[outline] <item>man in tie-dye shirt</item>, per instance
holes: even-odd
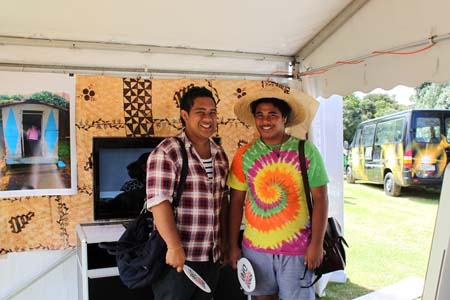
[[[258,299],[315,300],[314,288],[301,288],[311,284],[312,270],[319,266],[323,258],[323,240],[328,214],[327,186],[328,178],[318,149],[309,141],[305,141],[305,152],[308,176],[314,206],[312,219],[309,214],[300,168],[298,148],[299,139],[286,133],[285,128],[302,123],[309,116],[304,104],[311,100],[310,96],[287,88],[270,87],[249,95],[237,102],[233,110],[241,121],[247,124],[256,126],[260,136],[257,140],[240,148],[235,155],[227,183],[231,188],[230,223],[230,262],[234,268],[241,255],[250,261],[255,272],[256,286],[255,290],[249,293]],[[238,244],[239,229],[244,215],[245,225],[241,251]],[[305,268],[310,269],[303,278]]]

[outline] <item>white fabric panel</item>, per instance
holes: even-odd
[[[305,60],[303,67],[314,69],[366,55],[378,50],[384,50],[427,39],[432,35],[445,35],[450,33],[450,19],[448,15],[450,8],[450,0],[432,0],[428,1],[414,0],[378,0],[369,2]],[[416,86],[425,81],[443,82],[450,80],[450,40],[440,41],[436,46],[427,51],[412,55],[382,55],[368,59],[363,63],[356,65],[344,65],[331,69],[322,75],[309,76],[304,78],[305,82],[312,81],[317,85],[318,95],[325,97],[335,94],[346,95],[354,91],[361,91],[366,92],[378,87],[388,90],[399,84],[410,86]],[[402,50],[411,51],[416,49]]]
[[[71,250],[39,250],[33,251],[8,253],[6,256],[0,259],[0,299],[4,299],[12,293],[34,278],[65,255]],[[12,299],[17,300],[42,300],[55,299],[74,300],[78,299],[77,278],[77,264],[76,255],[73,255],[60,265],[51,271],[47,273],[33,284],[19,293]]]
[[[318,111],[309,131],[309,137],[319,149],[324,160],[325,165],[330,181],[328,185],[329,211],[329,215],[338,219],[344,231],[344,200],[343,171],[343,148],[342,144],[343,138],[343,123],[342,119],[343,103],[341,96],[333,96],[327,99],[320,97],[318,99],[321,103]],[[315,290],[318,296],[322,297],[326,295],[325,289],[329,281],[345,282],[347,277],[345,271],[327,274],[321,278],[315,286]]]
[[[450,280],[450,257],[449,253],[450,245],[450,219],[448,216],[450,209],[450,202],[448,201],[450,198],[450,165],[447,165],[441,192],[439,206],[437,214],[434,233],[433,235],[432,246],[426,274],[426,279],[423,294],[423,300],[446,300],[450,299],[450,285],[448,284]]]

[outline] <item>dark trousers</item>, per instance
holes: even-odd
[[[211,300],[219,278],[219,263],[207,262],[189,262],[191,261],[185,263],[199,274],[204,279],[211,289],[212,293],[206,293],[196,286],[183,272],[179,273],[173,268],[167,265],[160,279],[152,285],[155,300]]]

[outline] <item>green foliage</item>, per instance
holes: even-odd
[[[10,102],[14,101],[23,100],[25,96],[17,94],[15,95],[0,95],[0,100],[11,100]],[[6,103],[4,102],[2,101],[2,103]]]
[[[450,82],[441,84],[426,82],[421,85],[415,89],[416,93],[411,99],[412,102],[415,103],[415,108],[420,108],[443,109],[450,109]]]
[[[360,122],[383,116],[387,114],[407,109],[408,107],[398,103],[388,95],[384,94],[368,94],[361,99],[354,94],[343,97],[343,116],[344,140],[351,142],[356,128]]]
[[[67,164],[71,163],[70,162],[70,139],[66,138],[60,138],[59,140],[58,149],[58,153],[59,159],[63,161]]]
[[[361,121],[361,112],[359,104],[360,100],[356,95],[352,94],[343,98],[343,117],[344,139],[346,141],[351,142],[355,131],[357,126]]]
[[[9,100],[0,100],[0,104],[5,104],[10,103],[15,101],[13,100],[7,99]]]
[[[52,93],[47,91],[43,91],[32,94],[29,99],[37,100],[46,103],[61,107],[68,109],[69,107],[69,103],[66,99],[61,96]]]
[[[35,100],[63,108],[68,109],[69,107],[69,102],[63,97],[53,93],[46,91],[40,91],[42,92],[37,92],[28,97],[29,96],[24,96],[19,94],[13,95],[8,95],[0,94],[0,104],[2,104],[29,99]]]

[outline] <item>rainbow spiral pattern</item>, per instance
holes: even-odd
[[[285,150],[278,155],[273,151],[264,154],[250,153],[247,159],[251,159],[253,162],[247,171],[247,179],[249,191],[245,207],[246,228],[244,234],[244,244],[248,247],[255,249],[297,254],[304,252],[307,246],[309,233],[307,204],[304,198],[302,179],[299,175],[298,152],[294,150]]]

